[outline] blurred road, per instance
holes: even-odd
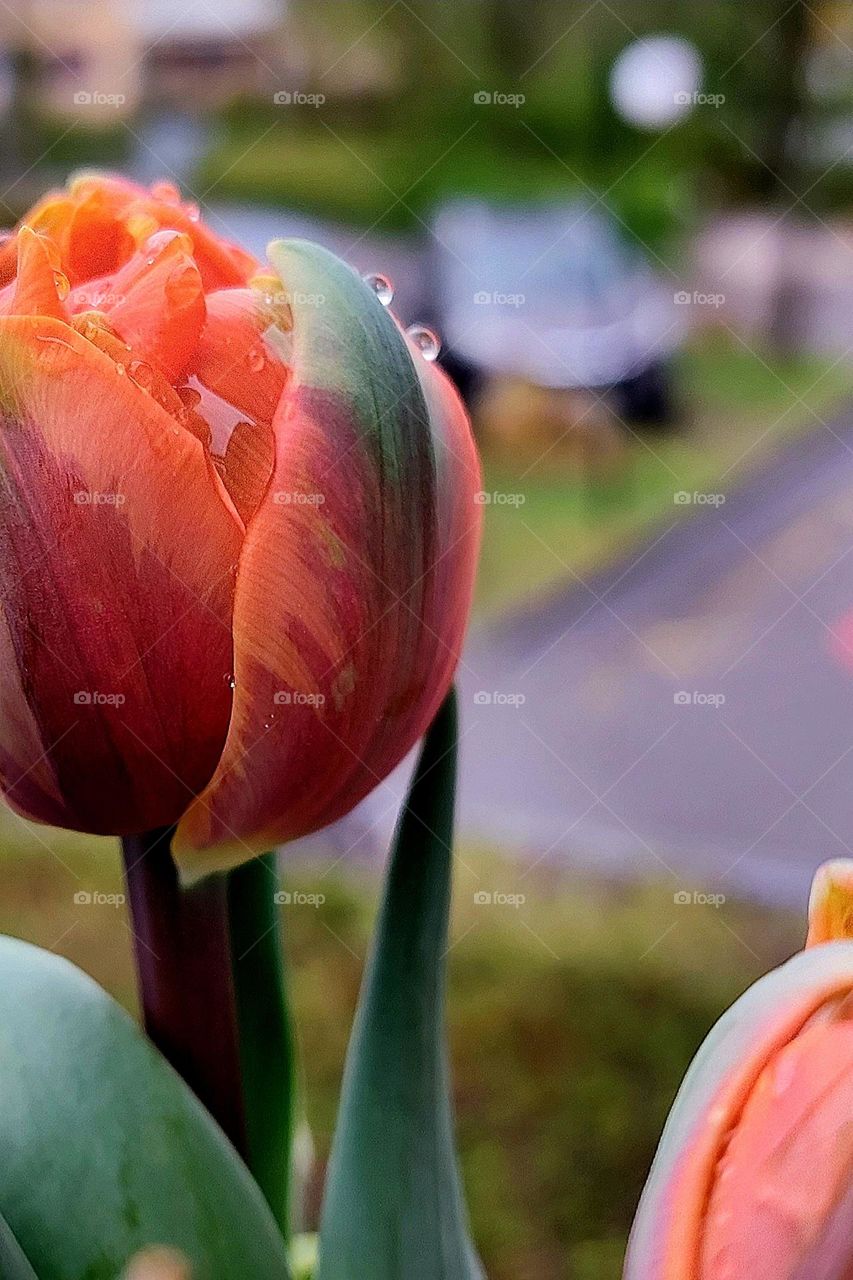
[[[760,476],[730,492],[719,507],[673,506],[673,523],[627,563],[595,580],[576,585],[538,610],[472,639],[461,675],[463,721],[461,818],[465,831],[516,843],[522,855],[597,867],[608,874],[650,873],[673,877],[674,888],[708,887],[718,892],[747,891],[773,901],[802,904],[815,864],[830,856],[853,856],[853,416],[852,412],[790,448]]]

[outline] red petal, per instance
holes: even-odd
[[[219,756],[230,713],[232,590],[242,530],[211,482],[203,447],[94,345],[55,319],[0,318],[0,393],[3,405],[0,452],[4,481],[0,489],[0,655],[0,777],[8,798],[18,810],[41,820],[88,831],[122,834],[174,822],[208,779]]]
[[[252,850],[313,831],[344,814],[391,771],[426,728],[446,692],[459,654],[471,597],[481,511],[472,498],[482,482],[465,412],[445,377],[406,347],[403,336],[373,294],[348,268],[317,247],[295,243],[277,247],[275,260],[293,292],[293,374],[275,419],[276,469],[269,490],[248,528],[238,573],[234,621],[236,690],[233,716],[223,756],[212,782],[180,823],[175,854],[188,874],[241,861]]]

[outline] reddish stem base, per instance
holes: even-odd
[[[226,877],[216,874],[187,889],[181,888],[170,850],[172,828],[162,828],[122,841],[144,1025],[149,1037],[205,1105],[241,1155],[246,1156],[246,1136],[236,1006],[231,956]]]

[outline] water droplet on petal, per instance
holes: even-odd
[[[251,348],[248,353],[247,361],[252,372],[257,373],[262,372],[266,364],[266,358],[263,352],[260,348]]]
[[[200,218],[200,210],[198,204],[191,202],[184,205],[184,211],[190,222],[198,222]]]
[[[154,371],[149,365],[142,361],[136,361],[132,362],[128,370],[129,375],[134,382],[143,389],[151,389],[154,379]]]
[[[166,203],[177,205],[180,204],[181,197],[179,189],[173,182],[166,180],[161,180],[153,184],[150,189],[152,196]]]
[[[224,677],[225,682],[231,690],[234,690],[236,686],[236,681],[234,675],[230,673],[226,673]]]
[[[387,306],[392,302],[394,295],[394,288],[392,283],[385,275],[378,273],[372,273],[364,276],[363,280],[375,294],[382,305]]]
[[[67,276],[62,271],[54,270],[53,277],[58,296],[60,300],[64,300],[68,295],[70,291],[70,284]]]
[[[413,324],[407,328],[406,333],[409,338],[419,350],[425,360],[431,362],[436,360],[440,352],[441,346],[440,339],[431,329],[419,324]]]

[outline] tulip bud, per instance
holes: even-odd
[[[448,380],[355,272],[320,247],[292,240],[272,244],[269,269],[211,231],[167,183],[145,190],[119,178],[86,175],[36,205],[0,249],[0,791],[19,814],[66,828],[125,837],[177,825],[173,848],[187,878],[238,864],[270,846],[308,834],[342,817],[391,772],[425,732],[452,683],[469,611],[481,522],[479,463],[464,408]]]
[[[829,863],[817,873],[811,897],[809,947],[750,988],[715,1026],[693,1061],[673,1106],[633,1225],[624,1280],[848,1280],[853,1274],[853,945],[848,924],[853,916],[853,863]]]

